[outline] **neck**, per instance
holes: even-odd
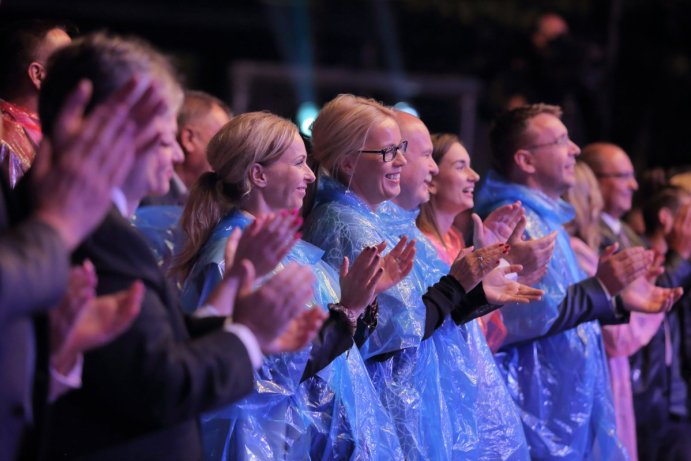
[[[454,221],[456,217],[460,212],[456,210],[450,210],[440,205],[437,201],[432,198],[430,203],[432,207],[434,218],[439,231],[441,235],[446,236],[450,230],[453,225]]]
[[[252,189],[249,194],[242,198],[239,202],[239,208],[244,211],[256,217],[268,214],[277,210],[271,209],[264,199],[261,193],[257,192],[257,189]]]
[[[356,184],[351,184],[350,189],[353,193],[354,193],[365,203],[370,210],[370,211],[375,212],[379,204],[373,204],[368,201],[363,194],[360,193],[359,189]],[[348,186],[347,181],[344,185]]]
[[[9,102],[29,112],[36,113],[38,112],[38,96],[36,95],[22,94],[24,95],[17,95],[14,97],[5,99]]]
[[[203,172],[196,173],[189,170],[184,167],[184,163],[175,168],[176,173],[180,179],[185,185],[189,190],[193,185],[197,179]]]
[[[545,185],[536,180],[531,176],[527,176],[522,184],[526,186],[531,189],[537,190],[543,193],[553,200],[559,200],[563,192],[549,189],[545,187]]]
[[[132,197],[128,195],[127,191],[123,190],[126,199],[127,209],[127,217],[132,218],[135,212],[141,201],[141,197]]]
[[[615,210],[603,210],[603,213],[605,213],[615,220],[621,220],[621,217],[625,214]]]
[[[205,173],[211,171],[211,169],[202,165],[198,165],[195,167],[191,165],[186,161],[175,165],[175,172],[188,189],[190,189],[200,176]],[[185,151],[185,158],[196,158],[196,156]]]
[[[472,220],[471,216],[472,208],[459,213],[455,216],[454,220],[453,225],[460,234],[464,235],[469,235],[472,229]]]
[[[392,202],[401,208],[407,211],[412,211],[418,209],[420,205],[419,203],[412,203],[409,201],[404,200],[401,195],[398,196],[392,199]]]

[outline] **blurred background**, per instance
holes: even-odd
[[[526,102],[560,103],[565,111],[565,122],[578,145],[605,139],[625,147],[638,171],[654,166],[671,167],[691,164],[691,0],[566,0],[544,1],[492,0],[264,0],[126,0],[3,0],[0,4],[0,22],[31,17],[67,20],[81,34],[100,29],[142,36],[173,57],[187,87],[208,91],[227,101],[235,113],[264,108],[294,120],[308,133],[309,124],[319,107],[338,93],[349,92],[416,110],[433,132],[448,131],[460,133],[481,173],[486,166],[488,125],[493,116],[505,108]]]

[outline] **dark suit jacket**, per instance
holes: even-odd
[[[253,369],[246,349],[237,336],[221,330],[223,318],[216,318],[186,321],[173,294],[146,243],[137,231],[113,208],[102,224],[75,254],[79,258],[89,258],[96,268],[99,280],[98,294],[107,294],[127,288],[137,279],[142,280],[146,287],[141,313],[129,330],[110,344],[85,356],[82,389],[67,394],[55,404],[52,413],[50,459],[177,460],[195,460],[201,457],[197,417],[200,413],[234,401],[251,391],[253,384]]]
[[[630,226],[623,222],[621,232],[623,236],[616,235],[608,225],[601,219],[599,223],[599,226],[602,237],[602,241],[600,245],[601,252],[605,248],[615,243],[619,243],[619,248],[622,249],[637,246],[649,247],[649,244],[641,237],[637,235]]]
[[[59,301],[66,286],[69,260],[65,246],[58,234],[52,228],[34,220],[22,220],[21,216],[25,210],[15,202],[15,195],[10,192],[4,175],[0,175],[0,297],[0,413],[0,460],[15,460],[20,438],[28,422],[40,423],[39,415],[46,401],[48,352],[46,340],[37,345],[34,319],[45,325],[43,312]],[[35,402],[32,402],[32,390],[36,391]],[[40,379],[40,384],[34,385],[35,377]],[[41,339],[46,339],[42,333]]]
[[[650,342],[630,357],[632,387],[637,426],[641,437],[647,434],[655,437],[654,431],[663,427],[670,414],[685,414],[688,399],[681,369],[681,335],[679,321],[679,311],[688,309],[688,298],[686,294],[665,317],[664,322]],[[664,287],[683,286],[686,292],[691,281],[691,262],[683,260],[677,253],[670,251],[667,255],[664,273],[657,279],[657,284]],[[622,223],[622,236],[616,234],[601,220],[600,227],[603,237],[602,247],[618,242],[622,249],[634,246],[650,247],[646,241],[640,237],[626,224]],[[672,363],[668,366],[665,362],[665,342],[670,341],[672,348]]]

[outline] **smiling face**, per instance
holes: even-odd
[[[420,120],[407,114],[401,114],[398,119],[400,125],[403,138],[408,141],[408,147],[405,156],[407,162],[401,173],[401,185],[400,194],[394,199],[395,203],[405,209],[410,210],[417,208],[423,203],[427,202],[430,196],[429,187],[433,176],[437,174],[439,170],[432,156],[433,147],[429,131]]]
[[[601,153],[601,163],[595,172],[603,198],[605,212],[616,218],[621,218],[625,213],[631,209],[633,194],[638,188],[638,184],[635,178],[634,169],[632,164],[629,158],[624,151],[615,146],[609,146]]]
[[[301,207],[305,196],[308,184],[314,182],[315,176],[307,164],[307,154],[304,143],[299,135],[295,134],[293,141],[290,145],[276,161],[263,168],[266,183],[261,192],[265,202],[272,212],[284,209],[292,209]]]
[[[453,143],[439,163],[439,173],[433,177],[430,188],[433,196],[435,205],[440,209],[447,210],[451,213],[457,214],[474,207],[474,188],[480,177],[471,167],[469,153],[460,143]]]
[[[170,181],[172,177],[174,164],[183,161],[182,151],[176,140],[177,122],[173,111],[168,111],[165,115],[160,116],[157,125],[160,135],[159,142],[143,153],[138,153],[129,174],[122,187],[128,197],[138,200],[148,195],[164,195],[169,191]]]
[[[373,209],[379,204],[398,196],[401,190],[401,172],[407,162],[403,153],[399,151],[392,162],[384,162],[382,155],[356,152],[349,156],[344,162],[341,169],[344,174],[346,186],[350,181],[350,188]],[[371,128],[362,149],[367,150],[377,150],[397,145],[401,142],[401,133],[398,125],[393,118],[388,118]]]
[[[555,116],[547,113],[541,113],[531,119],[528,123],[528,127],[526,131],[526,147],[524,148],[530,155],[530,163],[531,187],[536,188],[552,198],[558,198],[571,187],[575,184],[575,168],[576,158],[580,153],[579,147],[569,139],[567,130],[561,120]]]

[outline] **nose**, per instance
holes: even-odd
[[[477,182],[480,180],[480,176],[474,169],[470,168],[469,167],[470,177],[469,179],[473,182]]]
[[[406,165],[407,163],[407,159],[406,159],[404,154],[403,153],[400,149],[396,149],[396,156],[394,157],[393,164],[395,166],[399,166],[401,167]]]
[[[316,177],[315,175],[308,165],[305,163],[304,167],[305,169],[305,179],[307,183],[312,183],[315,181]]]
[[[569,138],[569,154],[575,156],[576,156],[580,155],[581,151],[580,147],[571,140]]]
[[[439,172],[439,168],[438,166],[432,157],[430,157],[430,172],[432,176],[436,176]]]
[[[630,188],[635,191],[638,190],[639,186],[634,176],[633,175],[630,179],[629,184]]]

